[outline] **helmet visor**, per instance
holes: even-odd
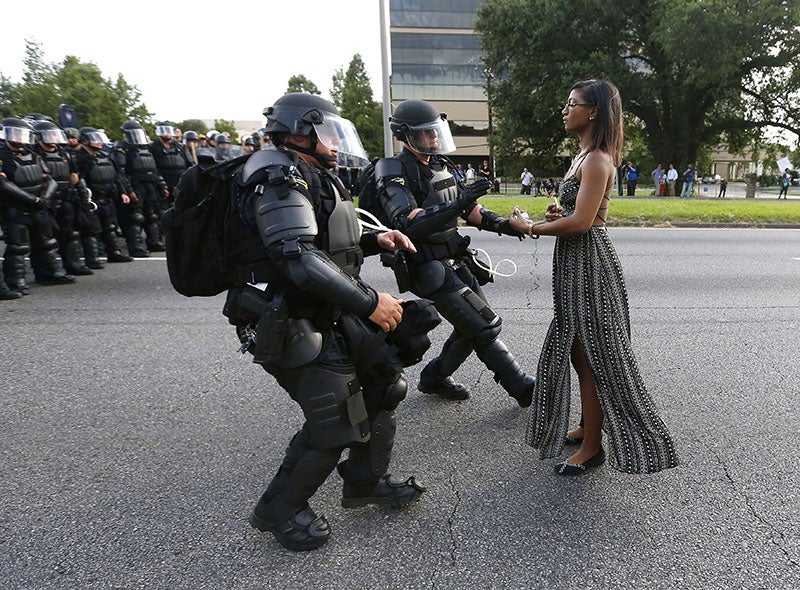
[[[96,148],[102,148],[103,146],[111,143],[109,139],[105,133],[101,131],[92,131],[94,132],[89,132],[84,135],[90,146]]]
[[[13,143],[26,144],[33,144],[34,140],[34,133],[32,130],[21,127],[13,127],[5,126],[3,129],[6,141]]]
[[[67,144],[67,139],[66,135],[63,130],[59,129],[46,129],[39,132],[40,139],[41,143],[46,144]]]
[[[164,136],[175,137],[175,132],[174,127],[167,125],[160,125],[155,127],[155,131],[156,135],[160,137],[166,137]]]
[[[147,144],[147,139],[145,131],[142,129],[129,129],[125,131],[128,142],[132,144]]]
[[[363,161],[368,163],[368,157],[364,149],[357,131],[351,121],[338,116],[326,114],[323,123],[314,125],[319,141],[331,150],[335,150],[340,154],[345,154],[352,158]]]
[[[442,118],[439,118],[433,121],[410,127],[406,135],[407,140],[412,149],[420,153],[429,155],[453,153],[456,148],[447,120]]]

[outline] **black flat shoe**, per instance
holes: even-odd
[[[601,447],[600,451],[594,456],[583,463],[579,464],[575,464],[571,463],[567,460],[562,461],[555,466],[555,474],[563,476],[575,476],[582,475],[591,469],[599,466],[605,463],[606,457],[605,450]]]
[[[569,446],[570,445],[578,445],[582,443],[583,441],[583,437],[573,437],[568,434],[565,434],[564,440],[564,444]]]

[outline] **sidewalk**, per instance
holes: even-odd
[[[692,199],[718,199],[719,184],[695,184]],[[728,183],[725,198],[732,199],[745,199],[746,185],[742,183]],[[755,199],[771,199],[776,200],[780,189],[777,185],[773,187],[757,187],[755,193]],[[503,183],[500,196],[511,196],[520,195],[521,187],[520,183]],[[636,188],[636,198],[654,198],[652,185],[644,185]],[[800,187],[792,186],[788,192],[788,200],[800,200]],[[611,195],[615,198],[626,198],[625,194],[619,196],[615,190]],[[525,198],[532,198],[534,195],[524,195]],[[680,198],[676,197],[659,197],[662,198]],[[675,186],[677,192],[679,187]]]

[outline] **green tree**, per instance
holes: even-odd
[[[188,119],[178,123],[178,127],[183,130],[184,134],[187,131],[191,130],[195,131],[199,134],[204,134],[208,131],[208,127],[206,125],[202,120],[196,119]]]
[[[367,152],[371,155],[380,155],[383,151],[383,134],[382,107],[378,102],[374,101],[370,81],[360,54],[355,54],[346,72],[341,69],[337,70],[333,77],[332,82],[331,96],[334,103],[340,109],[342,116],[352,121],[356,128]]]
[[[20,113],[15,113],[13,106],[19,103],[19,90],[15,84],[7,77],[0,73],[0,118],[12,117]]]
[[[525,151],[544,161],[560,151],[564,136],[560,112],[573,82],[588,78],[607,78],[619,86],[626,115],[642,126],[645,144],[656,160],[679,164],[696,161],[706,150],[723,144],[734,151],[755,140],[766,127],[773,126],[797,133],[800,129],[800,70],[791,67],[800,55],[800,3],[781,0],[486,0],[477,15],[476,30],[481,34],[485,63],[498,77],[488,90],[497,125],[493,141],[501,156]]]
[[[238,134],[236,130],[234,121],[227,120],[221,119],[215,119],[214,124],[214,129],[220,132],[227,132],[230,136],[232,142],[237,143],[239,142]]]
[[[0,92],[4,111],[21,116],[34,112],[45,114],[58,120],[58,106],[64,102],[74,107],[80,125],[104,128],[110,137],[119,137],[121,124],[130,119],[138,120],[146,129],[152,127],[152,115],[141,101],[141,92],[120,74],[115,83],[105,78],[95,64],[81,62],[75,56],[67,56],[61,64],[49,64],[45,62],[40,44],[26,40],[26,54],[21,84],[15,84],[3,76],[0,80]]]
[[[322,94],[314,83],[304,75],[294,75],[289,78],[286,93],[297,92],[304,92],[317,95]]]

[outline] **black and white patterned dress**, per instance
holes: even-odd
[[[580,341],[595,378],[599,400],[603,410],[608,457],[614,468],[627,473],[651,473],[675,466],[678,462],[674,444],[665,425],[659,416],[639,372],[631,346],[628,300],[621,266],[606,228],[596,225],[584,234],[556,238],[553,262],[553,290],[555,314],[546,337],[538,364],[537,377],[526,436],[527,443],[541,450],[541,459],[558,456],[563,450],[570,411],[570,350],[575,337]],[[573,174],[564,180],[559,191],[564,216],[573,214],[580,183]]]

